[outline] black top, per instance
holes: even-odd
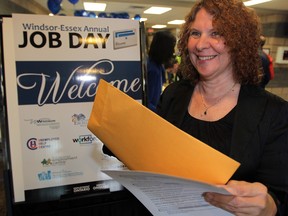
[[[231,178],[235,180],[241,180],[249,182],[260,182],[268,187],[269,193],[273,196],[278,207],[278,215],[287,215],[288,211],[288,114],[288,102],[258,86],[246,85],[241,85],[241,87],[237,104],[232,113],[232,117],[227,119],[225,117],[216,123],[202,122],[198,120],[192,119],[194,125],[191,130],[183,122],[187,121],[187,111],[195,86],[189,81],[181,80],[168,85],[165,89],[160,99],[158,106],[157,113],[171,123],[180,129],[184,128],[187,132],[192,131],[193,136],[199,137],[205,142],[210,145],[220,145],[226,146],[230,143],[230,148],[223,151],[228,151],[227,155],[240,163],[240,166]],[[216,136],[217,126],[212,131],[212,125],[219,123],[221,127],[224,125],[225,129],[230,131],[226,139],[222,142],[221,134],[215,138],[210,138],[210,140],[206,140],[205,134],[212,133]],[[200,129],[194,130],[193,128],[197,128],[197,124],[203,124],[201,131],[205,131],[203,135],[199,133]],[[225,128],[226,123],[222,122],[229,122]],[[228,126],[233,123],[233,127]]]
[[[227,115],[220,119],[216,121],[206,121],[200,120],[191,116],[187,111],[183,120],[182,125],[181,123],[180,128],[187,133],[198,139],[217,150],[229,156],[230,151],[232,138],[233,124],[235,113],[235,108],[233,108]]]

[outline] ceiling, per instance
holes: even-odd
[[[148,19],[145,23],[146,28],[156,24],[165,24],[169,28],[174,28],[176,25],[167,25],[167,22],[178,19],[179,20],[183,20],[185,16],[189,11],[195,0],[110,0],[105,1],[97,0],[97,3],[105,3],[107,4],[105,12],[109,14],[113,12],[115,13],[128,12],[131,19],[137,14],[144,18]],[[266,14],[280,14],[284,13],[288,15],[288,0],[272,0],[272,1],[252,6],[257,12],[259,15]],[[58,12],[64,14],[74,16],[74,10],[83,10],[83,1],[96,2],[96,0],[79,0],[77,4],[73,5],[67,0],[62,0],[62,11]],[[143,11],[147,9],[152,6],[164,6],[173,8],[165,14],[159,15],[153,15],[143,14]],[[38,4],[47,9],[47,14],[49,11],[47,5],[47,0],[29,0],[34,1]]]

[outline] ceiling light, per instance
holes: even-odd
[[[143,12],[146,14],[162,14],[166,12],[171,10],[173,8],[159,7],[151,7]]]
[[[180,25],[186,22],[184,21],[186,20],[172,20],[174,21],[169,21],[168,24]]]
[[[152,28],[159,29],[166,28],[168,26],[164,25],[162,25],[156,24],[158,25],[153,25]]]
[[[88,11],[105,11],[106,7],[106,4],[104,3],[97,3],[85,2],[83,3],[84,5],[84,9]]]
[[[246,6],[250,6],[263,3],[268,2],[273,0],[252,0],[244,2],[245,7]]]

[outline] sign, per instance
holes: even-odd
[[[124,165],[115,158],[102,154],[102,142],[86,128],[100,77],[141,103],[143,94],[142,79],[139,21],[118,19],[53,16],[13,14],[12,18],[3,18],[3,44],[5,89],[7,107],[8,129],[14,202],[31,201],[41,201],[57,199],[64,195],[92,192],[100,190],[117,190],[120,186],[111,183],[111,178],[100,171],[107,168],[122,169]]]

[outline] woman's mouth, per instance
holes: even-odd
[[[216,55],[212,55],[210,56],[198,56],[196,57],[200,60],[210,60],[216,57]]]

